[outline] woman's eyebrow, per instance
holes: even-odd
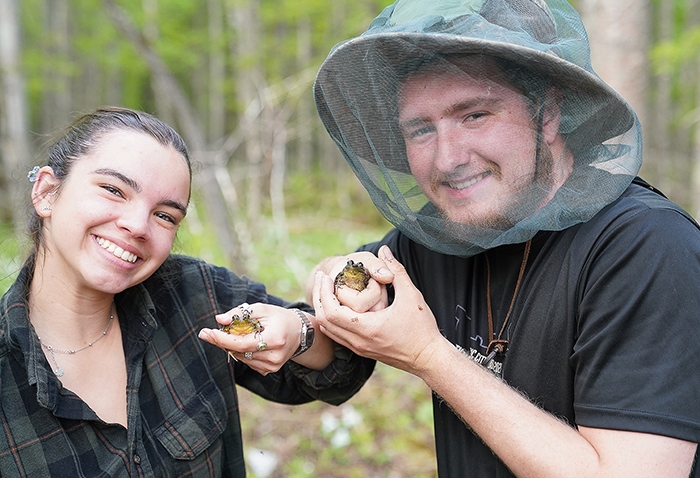
[[[187,208],[178,202],[167,199],[163,199],[165,200],[160,201],[160,204],[171,207],[180,211],[183,215],[183,217],[186,216],[187,210]]]
[[[99,168],[101,169],[94,170],[92,174],[99,174],[111,176],[116,178],[123,182],[129,186],[137,192],[141,192],[141,188],[140,184],[131,178],[115,170],[108,168]]]
[[[141,192],[142,189],[139,183],[131,178],[115,170],[108,168],[100,168],[93,171],[93,174],[99,174],[113,177],[121,181],[137,192]],[[174,208],[182,212],[184,218],[185,214],[186,216],[187,208],[179,202],[168,199],[164,199],[159,202],[160,204]]]

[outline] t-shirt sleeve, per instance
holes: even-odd
[[[676,211],[669,209],[641,209],[623,218],[616,218],[599,237],[586,260],[579,286],[578,331],[570,364],[576,373],[574,386],[576,423],[583,426],[634,431],[670,436],[695,442],[700,441],[700,269],[700,234],[695,224]]]
[[[357,249],[357,252],[364,251],[370,252],[376,255],[381,247],[383,245],[387,245],[391,249],[393,253],[396,253],[397,245],[400,235],[399,231],[396,229],[392,229],[379,241],[367,244],[362,246]]]

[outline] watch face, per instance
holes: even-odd
[[[309,347],[313,344],[315,333],[313,326],[310,324],[304,324],[302,329],[303,341],[303,347]]]
[[[302,323],[301,334],[301,346],[302,348],[306,347],[307,340],[308,336],[308,329],[306,323]]]

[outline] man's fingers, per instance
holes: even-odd
[[[336,262],[332,268],[328,271],[328,275],[333,279],[341,272],[346,265],[348,260],[352,259],[356,263],[361,262],[371,277],[381,284],[387,284],[392,282],[393,276],[392,272],[387,268],[385,263],[380,258],[369,252],[356,252],[345,256],[340,260]]]
[[[335,286],[330,277],[322,273],[317,273],[316,277],[317,285],[316,289],[319,295],[317,305],[323,309],[325,315],[336,313],[340,305],[339,301],[335,295]]]
[[[383,260],[394,277],[393,282],[394,288],[398,285],[403,285],[407,283],[412,283],[403,265],[396,259],[388,246],[384,245],[378,250],[379,257]]]
[[[348,331],[355,326],[352,320],[347,318],[348,313],[357,316],[358,314],[340,304],[334,293],[334,283],[330,277],[322,273],[318,273],[315,278],[314,297],[314,302],[316,313],[316,318],[323,333],[336,342],[345,346],[349,346],[349,340],[345,337],[353,333]]]

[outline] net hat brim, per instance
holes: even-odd
[[[366,130],[358,121],[358,115],[347,110],[349,98],[357,111],[372,118],[375,127],[395,117],[396,92],[402,79],[429,56],[463,54],[488,55],[512,61],[534,72],[545,75],[563,94],[561,133],[571,135],[570,144],[572,148],[598,144],[624,133],[634,126],[636,115],[625,100],[596,74],[558,56],[550,50],[542,51],[516,44],[460,36],[435,33],[388,32],[357,37],[338,45],[329,55],[318,72],[314,86],[315,101],[320,118],[335,141],[351,140],[353,148],[362,158],[372,158],[374,146],[366,143]],[[406,171],[407,163],[403,159],[392,162],[394,167]],[[389,128],[398,132],[397,124],[384,124],[384,133]],[[364,67],[370,58],[376,66],[372,69]],[[387,94],[368,94],[369,89]],[[357,126],[358,135],[348,135]]]

